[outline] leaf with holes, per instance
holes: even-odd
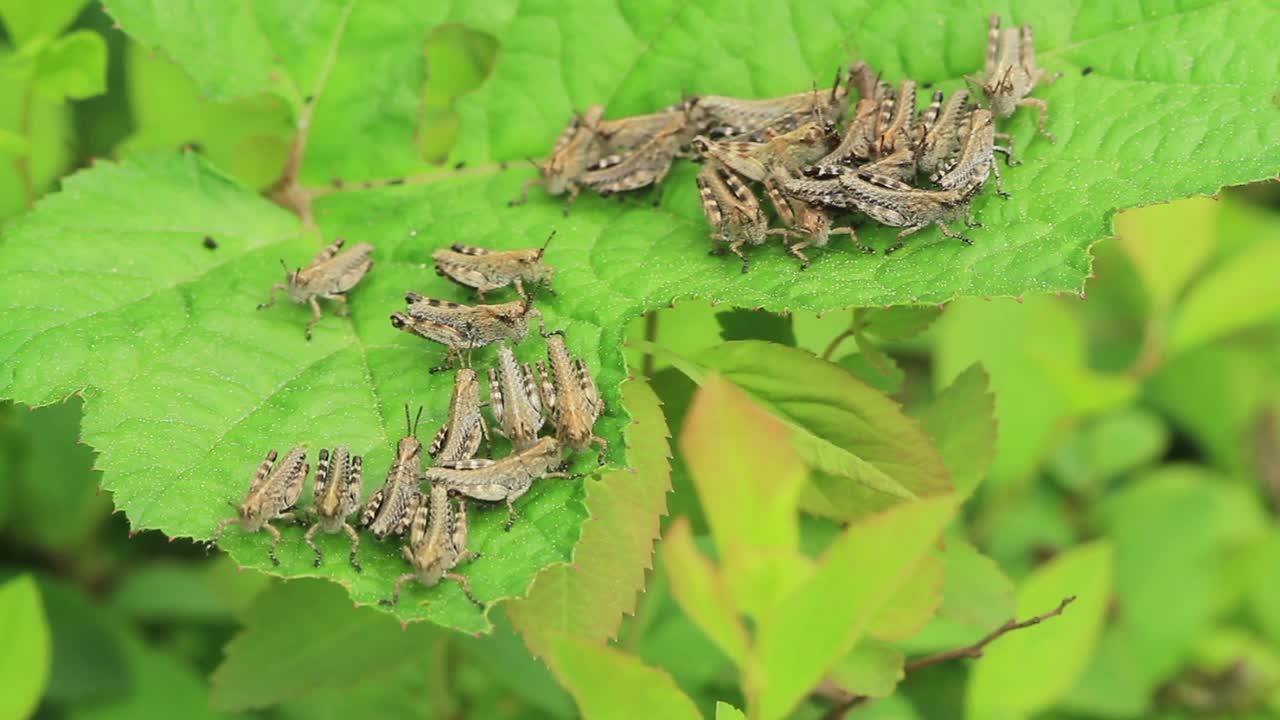
[[[858,305],[933,304],[958,296],[1080,289],[1089,268],[1087,247],[1109,231],[1110,211],[1271,176],[1280,164],[1280,115],[1268,111],[1278,61],[1267,40],[1280,12],[1253,0],[1224,1],[1141,15],[1119,0],[1074,9],[1043,4],[1007,19],[1037,24],[1040,62],[1066,77],[1035,92],[1049,102],[1056,146],[1034,136],[1032,113],[1022,111],[1004,127],[1015,134],[1024,164],[1004,173],[1011,201],[986,191],[974,207],[983,228],[970,249],[923,231],[892,258],[830,248],[803,274],[777,245],[758,249],[751,274],[706,254],[708,230],[699,208],[691,163],[677,164],[655,209],[648,194],[620,203],[585,196],[566,220],[559,200],[538,192],[520,209],[504,207],[530,173],[523,158],[544,154],[574,110],[604,102],[611,117],[651,110],[695,91],[762,97],[806,89],[849,60],[845,47],[856,47],[891,81],[908,76],[949,89],[981,66],[987,6],[975,0],[938,9],[923,0],[871,7],[865,1],[791,5],[763,1],[605,5],[583,0],[546,7],[509,3],[429,3],[407,6],[322,0],[221,3],[112,0],[108,8],[126,33],[177,62],[211,100],[274,96],[284,101],[297,134],[275,195],[310,221],[305,224],[191,156],[144,155],[77,174],[27,218],[6,227],[0,262],[0,396],[40,405],[80,391],[87,398],[83,437],[99,451],[104,482],[135,528],[157,528],[172,536],[207,537],[267,449],[308,441],[314,449],[342,441],[364,455],[371,485],[380,481],[401,430],[404,402],[427,406],[425,426],[443,420],[450,378],[425,374],[441,353],[392,328],[386,319],[407,289],[458,300],[467,296],[430,272],[431,251],[454,240],[500,248],[530,247],[558,228],[548,255],[559,295],[539,305],[596,373],[610,412],[598,425],[615,467],[623,461],[622,342],[626,320],[679,296],[699,296],[740,306],[821,311]],[[483,600],[524,594],[537,570],[568,558],[584,517],[581,483],[549,481],[520,501],[521,522],[503,534],[500,513],[476,512],[472,545],[487,557],[463,569]],[[478,88],[454,102],[459,130],[449,161],[467,163],[463,170],[430,170],[418,152],[426,42],[447,25],[491,38],[497,60]],[[336,235],[375,244],[375,269],[353,293],[351,318],[325,317],[310,344],[300,336],[306,309],[287,306],[252,312],[278,274],[277,259],[301,263]],[[319,575],[344,583],[362,604],[386,597],[393,578],[406,569],[394,545],[366,540],[363,575],[340,561],[344,538],[321,538],[333,561],[315,570],[295,528],[286,528],[281,575]],[[488,626],[453,583],[410,591],[395,613],[472,630]],[[265,537],[230,531],[225,544],[236,561],[266,569]],[[863,239],[883,248],[894,231],[864,228]],[[517,349],[523,361],[543,354],[537,338]]]

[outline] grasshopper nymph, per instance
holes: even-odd
[[[280,564],[275,551],[281,539],[280,531],[269,523],[276,519],[296,521],[292,510],[301,495],[304,483],[310,469],[306,461],[306,449],[300,446],[294,448],[276,465],[277,453],[274,449],[269,451],[257,470],[245,499],[238,506],[228,501],[236,511],[237,515],[219,522],[209,547],[217,544],[227,526],[237,523],[245,532],[255,533],[262,529],[266,529],[273,539],[267,554],[275,566]]]
[[[712,227],[711,239],[726,244],[729,250],[742,260],[742,273],[749,271],[749,261],[741,248],[745,245],[763,245],[767,239],[768,219],[764,214],[755,195],[740,179],[717,162],[708,161],[695,179],[700,193],[702,207]],[[712,254],[720,254],[724,251],[718,246],[712,250]]]
[[[488,442],[488,427],[481,412],[480,389],[478,377],[474,369],[462,368],[456,371],[454,388],[451,398],[448,417],[432,441],[427,453],[439,461],[467,460],[476,454],[482,439]]]
[[[531,366],[527,363],[522,366],[518,364],[513,351],[503,343],[498,348],[498,367],[489,369],[489,400],[491,409],[499,427],[498,432],[509,439],[517,451],[526,449],[537,441],[539,431],[544,423],[541,400]]]
[[[357,559],[360,542],[359,534],[347,521],[347,517],[360,507],[362,483],[362,456],[352,456],[347,446],[336,446],[331,453],[324,448],[319,451],[311,512],[317,522],[307,530],[303,540],[316,554],[315,566],[320,567],[323,562],[323,553],[314,542],[314,537],[319,530],[329,534],[345,531],[351,541],[349,560],[358,573],[363,570]]]
[[[406,313],[392,313],[391,320],[393,326],[419,336],[445,345],[448,351],[444,365],[431,368],[432,373],[452,368],[462,351],[477,349],[502,340],[520,342],[528,335],[530,317],[536,317],[541,325],[543,321],[540,311],[533,307],[530,298],[502,304],[469,306],[432,298],[427,298],[410,291],[405,297],[409,306]]]
[[[999,15],[991,15],[983,76],[979,78],[965,77],[979,86],[989,101],[993,115],[1003,118],[1010,117],[1018,107],[1038,107],[1037,130],[1052,142],[1056,142],[1056,137],[1045,129],[1048,115],[1048,105],[1043,99],[1027,97],[1039,81],[1052,82],[1054,78],[1036,64],[1033,30],[1029,24],[1015,29],[1001,29]]]
[[[584,451],[594,444],[599,446],[598,463],[604,465],[608,444],[606,440],[594,434],[594,423],[605,411],[604,401],[600,398],[596,384],[584,360],[571,356],[565,344],[563,331],[558,331],[545,335],[551,375],[542,363],[537,364],[542,379],[543,405],[548,408],[556,428],[556,435],[562,444],[576,451]]]
[[[525,284],[539,284],[555,295],[550,285],[555,269],[543,262],[545,250],[556,233],[552,231],[541,248],[504,251],[495,251],[473,246],[454,244],[448,249],[441,249],[433,253],[437,274],[448,278],[461,285],[475,289],[480,299],[484,299],[485,293],[513,285],[520,297],[526,297]]]
[[[555,437],[543,437],[530,447],[498,460],[477,459],[440,463],[425,470],[425,478],[435,487],[442,486],[470,498],[490,502],[505,502],[509,511],[505,529],[510,530],[517,516],[514,501],[525,494],[536,480],[542,478],[562,478],[571,479],[577,477],[557,469],[563,464],[563,446]]]
[[[392,597],[388,600],[381,600],[380,604],[391,606],[398,604],[403,585],[416,579],[428,588],[437,585],[442,578],[459,583],[467,599],[484,611],[485,605],[475,597],[468,578],[451,570],[461,562],[469,562],[481,557],[467,549],[468,525],[465,502],[460,499],[456,513],[453,509],[453,500],[444,486],[433,485],[425,501],[414,509],[409,541],[402,549],[403,556],[413,567],[415,571],[400,576],[395,582]]]
[[[341,253],[345,240],[337,239],[314,258],[310,265],[291,272],[285,267],[287,282],[273,284],[268,302],[258,305],[259,310],[274,306],[277,290],[286,290],[291,300],[298,304],[309,303],[314,317],[305,325],[305,336],[310,341],[312,328],[323,316],[318,300],[322,298],[345,304],[347,294],[364,276],[372,266],[373,262],[370,256],[374,249],[369,243],[360,243]]]
[[[579,182],[582,173],[606,151],[596,130],[604,111],[603,106],[596,105],[589,108],[583,115],[575,117],[560,135],[549,158],[541,164],[535,163],[540,176],[527,180],[518,198],[508,202],[513,206],[522,204],[527,201],[529,187],[540,183],[548,193],[554,196],[568,192],[569,196],[563,211],[566,216],[580,191]]]
[[[415,509],[419,503],[419,481],[422,475],[421,457],[422,445],[415,435],[422,411],[420,407],[416,419],[410,422],[409,407],[405,405],[405,416],[408,434],[398,442],[396,454],[383,486],[370,497],[362,513],[360,525],[369,529],[380,540],[389,535],[400,535],[407,529]]]

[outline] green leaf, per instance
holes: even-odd
[[[903,665],[904,657],[902,651],[876,640],[864,639],[831,670],[830,677],[840,688],[853,694],[877,698],[889,696],[903,676]]]
[[[732,660],[741,667],[746,661],[749,641],[745,629],[739,620],[728,588],[719,568],[705,557],[696,547],[687,520],[680,518],[670,526],[665,535],[663,545],[664,566],[671,586],[671,593],[686,615]]]
[[[667,672],[649,667],[636,658],[609,647],[566,635],[552,637],[549,660],[556,675],[572,694],[583,716],[598,720],[644,717],[677,720],[699,720],[701,716],[691,701],[675,684]]]
[[[105,40],[98,34],[90,30],[78,30],[55,40],[38,54],[35,74],[32,80],[37,91],[56,101],[68,99],[80,100],[104,93],[106,89],[107,48]]]
[[[867,342],[867,348],[863,348],[864,352],[844,356],[835,363],[849,371],[852,375],[878,391],[891,395],[900,389],[905,379],[905,374],[893,358]],[[873,364],[871,357],[877,358]],[[869,348],[871,352],[865,352]]]
[[[1170,353],[1178,353],[1248,327],[1269,321],[1280,315],[1280,291],[1270,270],[1280,264],[1280,244],[1270,242],[1251,246],[1224,261],[1193,286],[1175,314],[1169,329],[1168,344]]]
[[[325,582],[301,581],[277,585],[260,595],[244,616],[245,629],[226,646],[224,660],[211,677],[211,704],[222,710],[242,710],[262,707],[301,696],[318,689],[350,687],[395,665],[420,659],[438,636],[429,626],[417,625],[404,629],[392,619],[369,609],[353,609],[341,589]]]
[[[222,623],[233,620],[235,609],[212,591],[212,578],[209,568],[203,565],[168,563],[157,563],[137,568],[120,579],[111,597],[111,605],[128,616],[144,622]]]
[[[24,157],[30,154],[31,146],[30,141],[24,136],[20,134],[6,129],[0,128],[0,154],[16,157]]]
[[[178,66],[130,42],[125,49],[126,86],[133,131],[115,150],[125,157],[146,151],[195,146],[214,164],[250,187],[264,190],[278,179],[288,154],[292,133],[288,106],[278,97],[263,95],[224,102],[203,99],[193,81]]]
[[[922,558],[908,579],[900,585],[894,595],[875,615],[867,632],[873,637],[885,641],[903,641],[915,635],[935,616],[941,604],[945,570],[944,562],[934,555]]]
[[[8,35],[15,47],[21,48],[37,37],[52,38],[58,36],[74,20],[81,9],[87,4],[86,0],[51,0],[36,2],[29,0],[0,0],[0,18],[3,22]]]
[[[1111,592],[1113,567],[1111,546],[1102,540],[1077,547],[1059,556],[1027,577],[1017,593],[1018,620],[1050,611],[1069,595],[1077,598],[1061,615],[1038,625],[1011,632],[991,644],[973,667],[968,683],[965,717],[977,719],[1020,716],[1046,709],[1071,688],[1084,670],[1095,648]]]
[[[756,310],[740,309],[732,309],[717,313],[715,317],[720,326],[720,338],[726,341],[749,340],[759,340],[792,346],[796,346],[796,338],[791,316]]]
[[[1207,198],[1195,198],[1118,214],[1114,222],[1119,243],[1132,261],[1157,313],[1167,312],[1202,265],[1211,258],[1218,235],[1217,225],[1220,203]],[[1177,242],[1168,242],[1171,237],[1178,238]]]
[[[995,417],[995,399],[989,389],[990,382],[987,374],[980,365],[975,364],[962,373],[934,399],[919,418],[922,429],[930,436],[941,454],[945,465],[958,492],[965,496],[971,495],[988,472],[995,455],[997,438],[997,423]]]
[[[50,633],[38,588],[30,575],[21,575],[0,585],[0,614],[5,620],[0,629],[0,677],[4,678],[5,691],[0,694],[0,716],[17,718],[25,717],[35,709],[49,679],[50,663]]]
[[[1055,428],[1069,414],[1070,402],[1066,392],[1058,386],[1038,357],[1052,358],[1058,362],[1078,367],[1084,366],[1084,334],[1076,316],[1064,303],[1053,298],[1032,297],[1023,304],[1001,300],[990,302],[969,301],[953,303],[942,315],[935,328],[936,348],[934,372],[935,388],[947,385],[973,364],[979,362],[990,377],[990,388],[995,397],[995,421],[999,431],[994,459],[989,474],[992,489],[1025,482],[1051,448]]]
[[[570,718],[575,717],[575,706],[572,698],[556,681],[549,668],[544,662],[535,658],[504,614],[495,616],[495,631],[487,635],[471,638],[452,637],[433,661],[441,671],[449,660],[451,648],[457,647],[482,675],[486,685],[497,685],[506,689],[529,705],[555,717]],[[437,685],[444,684],[444,671],[436,676]],[[408,664],[422,674],[421,662]],[[504,695],[492,693],[499,696],[501,702],[510,702]]]
[[[1270,538],[1260,548],[1256,558],[1248,591],[1248,606],[1258,624],[1273,643],[1280,645],[1280,575],[1273,570],[1280,565],[1280,531],[1273,531]]]
[[[757,646],[763,680],[754,688],[748,687],[749,694],[754,693],[753,716],[768,720],[786,716],[820,680],[826,672],[862,638],[876,614],[911,575],[956,509],[956,500],[948,494],[899,505],[883,513],[865,518],[850,527],[827,548],[810,580],[794,589],[771,616],[758,624]]]
[[[477,32],[456,23],[438,26],[426,39],[424,48],[427,76],[423,86],[422,115],[418,141],[424,157],[431,162],[444,162],[455,141],[461,126],[453,106],[457,98],[479,86],[492,70],[498,47],[497,40],[487,33]]]
[[[797,497],[805,477],[805,466],[790,448],[775,441],[787,433],[782,424],[754,404],[744,392],[717,375],[707,376],[692,404],[680,438],[681,451],[688,466],[726,571],[725,577],[738,608],[759,616],[773,606],[804,573],[804,557],[798,551]]]
[[[941,602],[931,622],[918,634],[899,642],[898,646],[914,654],[932,653],[970,645],[1015,616],[1014,585],[993,560],[977,551],[972,545],[957,538],[947,538],[945,551],[935,553],[944,565],[944,576],[941,592]]]
[[[319,688],[299,698],[284,702],[274,708],[282,717],[300,720],[347,720],[358,717],[391,717],[409,720],[434,720],[440,716],[435,711],[437,704],[431,683],[431,671],[422,666],[435,660],[423,652],[416,663],[410,662],[402,663],[393,670],[368,677],[352,687],[332,688]]]
[[[742,711],[727,703],[717,701],[715,709],[715,720],[746,720],[746,716]]]
[[[57,580],[42,577],[38,583],[42,602],[48,619],[52,659],[47,687],[44,694],[45,701],[68,705],[124,694],[134,683],[123,644],[101,608],[91,603],[80,590]]]
[[[545,655],[551,634],[563,633],[598,642],[614,639],[624,614],[634,613],[637,593],[644,589],[646,571],[652,568],[653,545],[660,533],[659,521],[666,512],[666,497],[671,488],[667,428],[658,399],[646,383],[636,380],[623,386],[623,401],[633,418],[633,429],[628,435],[628,456],[634,469],[617,471],[587,481],[585,505],[590,516],[583,524],[572,567],[560,565],[550,567],[537,577],[527,597],[507,605],[507,612],[536,657]]]
[[[916,423],[905,415],[897,403],[868,387],[838,366],[820,359],[803,350],[756,341],[727,343],[700,354],[697,361],[719,373],[754,397],[758,403],[788,425],[795,450],[812,469],[811,481],[828,508],[824,514],[849,517],[883,508],[901,499],[944,492],[951,487],[940,457]]]
[[[1095,493],[1101,491],[1107,482],[1157,460],[1164,455],[1170,441],[1168,428],[1159,416],[1149,411],[1137,408],[1129,408],[1098,419],[1082,428],[1063,445],[1053,459],[1052,469],[1059,482],[1077,492]]]
[[[941,309],[937,307],[902,306],[880,309],[872,309],[865,312],[861,319],[861,330],[884,340],[893,341],[906,340],[922,332],[933,323],[941,313]]]
[[[24,137],[28,142],[33,189],[37,197],[45,192],[67,168],[72,159],[72,152],[75,142],[70,110],[63,102],[53,102],[39,95],[28,94],[26,78],[9,76],[0,71],[0,128]],[[10,159],[0,162],[0,220],[26,211],[25,192],[17,168]],[[25,129],[22,117],[24,100],[30,97],[30,119]],[[0,47],[0,68],[14,55]]]

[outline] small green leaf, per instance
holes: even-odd
[[[945,495],[902,504],[857,522],[828,546],[811,578],[794,590],[771,616],[758,624],[757,648],[763,680],[754,688],[748,687],[748,694],[754,697],[752,716],[767,720],[784,717],[818,683],[822,676],[862,638],[879,610],[910,577],[957,508],[955,497]]]
[[[0,0],[0,18],[3,22],[8,35],[15,47],[22,48],[30,41],[39,37],[53,38],[59,35],[76,17],[88,0]]]
[[[977,486],[988,473],[996,451],[997,433],[995,414],[995,399],[989,389],[989,377],[981,366],[975,364],[961,374],[924,410],[919,419],[921,426],[932,438],[941,455],[957,491],[966,497],[972,495]]]
[[[73,705],[124,694],[134,685],[125,656],[125,650],[114,627],[109,623],[107,614],[78,588],[60,581],[41,577],[38,583],[50,630],[52,660],[48,684],[44,695],[45,701],[66,705]]]
[[[0,677],[4,678],[4,692],[0,693],[0,717],[19,718],[27,717],[35,708],[44,691],[50,672],[50,634],[38,587],[30,575],[21,575],[0,585],[0,616],[5,620],[0,626]]]
[[[221,623],[232,621],[235,610],[213,593],[209,568],[203,565],[168,563],[157,563],[139,567],[120,578],[111,597],[111,605],[128,616],[143,622]]]
[[[438,662],[441,656],[432,656],[427,648],[419,656],[416,662],[403,662],[389,671],[368,676],[353,686],[337,688],[319,688],[301,697],[286,701],[271,709],[283,717],[299,720],[350,720],[354,718],[393,718],[408,720],[437,720],[441,715],[437,712],[440,702],[432,684],[432,668],[427,667],[429,663]]]
[[[928,624],[937,612],[941,604],[945,570],[944,562],[936,556],[929,555],[921,559],[908,579],[900,585],[894,595],[875,615],[867,632],[874,638],[885,641],[901,641],[912,637]]]
[[[720,326],[720,336],[723,341],[756,340],[766,341],[794,347],[797,343],[791,316],[758,310],[738,309],[731,309],[717,313],[715,317]]]
[[[863,639],[853,649],[832,668],[829,676],[840,688],[853,694],[877,698],[885,697],[892,693],[904,676],[903,669],[904,656],[901,650],[879,641],[871,639]]]
[[[715,720],[746,720],[746,716],[742,711],[731,705],[725,702],[717,701],[715,708]]]
[[[1251,246],[1224,261],[1192,287],[1176,312],[1169,329],[1168,342],[1170,353],[1179,353],[1222,336],[1271,320],[1280,315],[1280,287],[1274,281],[1273,269],[1280,265],[1280,245],[1273,242]]]
[[[762,613],[788,591],[788,585],[780,579],[795,576],[804,558],[798,553],[797,496],[805,478],[805,467],[787,445],[776,442],[787,430],[738,388],[716,375],[707,376],[693,401],[680,438],[680,447],[693,479],[726,570],[726,578],[739,609],[756,614]]]
[[[644,589],[646,571],[652,568],[653,545],[660,533],[659,521],[666,512],[666,497],[671,488],[667,427],[657,398],[647,384],[638,380],[623,385],[623,401],[634,421],[628,436],[628,457],[634,470],[620,470],[587,481],[585,505],[589,514],[575,549],[573,567],[558,565],[545,569],[535,580],[527,597],[508,604],[507,613],[536,657],[546,655],[550,634],[561,633],[600,642],[613,639],[624,615],[634,613],[637,593]]]
[[[540,711],[558,718],[571,718],[575,716],[574,701],[567,691],[558,684],[546,663],[532,656],[528,646],[504,614],[499,613],[494,616],[494,631],[486,635],[469,638],[450,636],[447,644],[442,644],[441,651],[431,662],[440,664],[451,663],[450,657],[455,647],[483,674],[487,682],[506,688],[514,695]],[[507,703],[510,699],[499,693],[492,693],[500,703]],[[446,682],[444,677],[436,676],[434,680],[438,688]],[[422,673],[421,663],[408,663],[409,667],[416,667],[418,672]],[[479,708],[470,708],[475,714],[479,714]]]
[[[1097,492],[1102,490],[1107,482],[1159,459],[1164,454],[1170,441],[1168,428],[1163,420],[1156,414],[1140,408],[1130,408],[1100,418],[1082,428],[1063,445],[1053,459],[1051,468],[1059,481],[1069,488],[1078,492]]]
[[[673,596],[681,608],[698,626],[729,658],[742,668],[746,660],[749,642],[744,628],[739,620],[728,588],[719,568],[705,557],[696,547],[687,521],[680,517],[669,527],[663,541],[663,560]]]
[[[1094,652],[1110,597],[1113,571],[1112,547],[1102,540],[1071,549],[1034,572],[1022,584],[1017,594],[1018,620],[1053,610],[1066,597],[1075,595],[1076,599],[1061,615],[1034,626],[1011,632],[992,643],[973,667],[968,683],[965,717],[975,720],[1024,715],[1047,709],[1076,683]]]
[[[691,700],[683,693],[666,672],[647,666],[636,658],[613,648],[565,635],[552,637],[549,660],[554,672],[574,697],[583,716],[597,720],[623,719],[640,717],[670,720],[700,720],[701,716]]]
[[[1015,616],[1014,585],[994,561],[978,552],[972,545],[957,538],[947,538],[945,551],[934,553],[944,565],[944,578],[941,593],[941,602],[931,622],[918,634],[899,642],[898,646],[913,654],[926,654],[965,646],[978,641],[988,633]]]
[[[876,362],[871,362],[872,353],[860,352],[842,357],[836,363],[869,386],[889,396],[899,391],[905,379],[905,373],[892,357],[874,348],[872,352],[877,354]]]
[[[1202,265],[1211,258],[1218,235],[1217,226],[1220,203],[1208,198],[1193,198],[1122,213],[1116,216],[1115,227],[1119,242],[1134,264],[1157,313],[1167,312]]]
[[[896,307],[866,310],[861,320],[861,329],[865,332],[887,341],[897,341],[909,339],[922,332],[932,324],[941,313],[941,309],[934,306],[915,306],[906,305]]]
[[[1008,300],[953,302],[937,321],[934,375],[935,387],[942,388],[976,362],[990,375],[990,388],[995,397],[995,418],[999,430],[995,456],[989,474],[992,489],[1026,482],[1052,447],[1052,437],[1059,423],[1070,414],[1070,400],[1066,392],[1055,384],[1054,377],[1038,358],[1050,358],[1068,367],[1083,367],[1085,360],[1084,333],[1077,316],[1063,301],[1048,297],[1028,297],[1024,304]]]
[[[349,687],[400,663],[419,661],[437,635],[430,626],[419,624],[403,629],[394,619],[366,608],[353,608],[342,589],[324,581],[304,580],[276,585],[259,596],[243,618],[245,627],[226,647],[224,660],[211,677],[211,704],[222,710],[240,710],[259,708],[301,696],[318,689]]]
[[[1249,608],[1259,625],[1272,642],[1280,646],[1280,574],[1274,570],[1280,566],[1280,530],[1273,530],[1269,539],[1262,544],[1255,558],[1248,590]]]
[[[106,77],[107,49],[105,40],[98,34],[90,30],[79,30],[59,38],[43,49],[37,58],[35,74],[33,80],[36,90],[50,99],[60,101],[66,99],[82,100],[106,92]]]
[[[951,486],[938,453],[915,422],[906,416],[897,403],[872,389],[835,364],[820,359],[803,350],[755,341],[725,343],[699,355],[697,361],[727,377],[787,425],[796,451],[813,471],[811,481],[836,516],[849,517],[886,507],[901,499],[944,492]]]

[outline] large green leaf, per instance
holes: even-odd
[[[693,703],[676,685],[666,672],[648,666],[635,657],[610,647],[567,635],[556,635],[551,638],[549,660],[553,670],[578,703],[582,716],[606,720],[638,717],[669,718],[673,720],[694,720],[701,717]]]
[[[1265,28],[1276,25],[1277,10],[1255,0],[1238,0],[1139,16],[1118,0],[1081,10],[1027,5],[1010,20],[1037,22],[1041,61],[1066,77],[1036,93],[1050,101],[1057,146],[1035,138],[1031,112],[1009,122],[1027,164],[1007,171],[1008,203],[986,192],[974,208],[985,226],[970,249],[928,231],[892,258],[833,249],[802,274],[778,246],[761,249],[752,274],[706,254],[707,234],[687,163],[674,169],[660,207],[586,197],[566,220],[557,201],[538,193],[520,210],[504,207],[531,170],[503,165],[546,152],[573,110],[604,101],[613,115],[654,109],[687,91],[766,95],[801,90],[827,78],[854,45],[892,81],[907,75],[952,88],[981,65],[986,5],[974,2],[939,9],[922,0],[888,6],[846,1],[795,9],[762,0],[695,4],[499,3],[397,5],[332,1],[220,3],[112,0],[110,10],[125,31],[177,61],[213,100],[272,94],[283,99],[304,133],[301,181],[342,190],[315,200],[319,236],[373,241],[378,266],[354,295],[352,319],[325,318],[311,344],[300,339],[301,308],[250,311],[279,276],[275,260],[312,256],[321,240],[288,216],[192,157],[146,156],[82,173],[6,234],[0,254],[0,395],[42,404],[82,390],[88,399],[84,438],[100,450],[105,483],[136,527],[207,538],[226,501],[242,492],[256,460],[272,445],[345,442],[366,456],[375,483],[398,435],[401,403],[424,402],[438,421],[446,402],[448,378],[422,372],[439,356],[386,323],[405,289],[460,299],[464,296],[425,268],[432,249],[455,240],[498,247],[530,246],[554,226],[561,231],[547,258],[559,268],[557,298],[542,304],[551,326],[568,329],[571,347],[595,368],[612,413],[599,424],[616,464],[624,457],[619,385],[625,373],[621,344],[624,320],[679,296],[699,296],[740,305],[814,310],[1080,288],[1088,269],[1087,246],[1107,232],[1109,211],[1269,176],[1280,162],[1280,115],[1258,111],[1273,93]],[[471,164],[465,171],[414,174],[405,185],[362,190],[352,181],[417,172],[424,167],[416,148],[426,39],[446,21],[490,34],[500,46],[491,76],[456,105],[461,129],[451,158]],[[482,599],[522,594],[538,568],[567,559],[583,516],[580,483],[551,483],[530,494],[515,530],[502,534],[496,514],[478,514],[473,544],[487,557],[466,569]],[[363,604],[385,597],[392,578],[404,569],[394,547],[367,543],[364,576],[336,560],[316,571],[295,530],[288,530],[281,574],[335,577]],[[451,583],[408,597],[437,599],[427,610],[407,601],[396,612],[476,630],[487,626]],[[225,543],[237,561],[265,568],[264,539],[230,532]],[[884,246],[893,231],[867,229],[866,240]],[[541,354],[537,341],[519,349],[523,360]],[[1212,55],[1224,61],[1187,64],[1182,59]],[[334,555],[342,538],[323,539]]]

